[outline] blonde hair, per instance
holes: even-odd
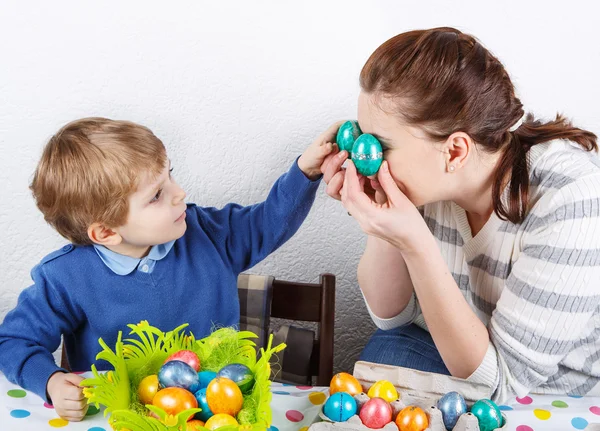
[[[146,127],[128,121],[118,121],[102,118],[84,118],[67,124],[52,137],[46,145],[30,186],[37,205],[46,220],[60,234],[75,244],[84,245],[92,243],[87,232],[90,225],[97,222],[110,227],[118,227],[126,223],[128,212],[128,198],[137,188],[140,181],[145,175],[158,176],[167,164],[166,150],[162,142]]]

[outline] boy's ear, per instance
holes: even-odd
[[[96,244],[107,246],[112,246],[120,244],[122,241],[122,237],[118,233],[111,229],[100,223],[94,223],[88,227],[88,237]]]

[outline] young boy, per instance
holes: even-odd
[[[240,315],[236,281],[238,274],[258,263],[288,240],[298,229],[310,210],[320,178],[320,165],[332,149],[332,143],[339,124],[334,124],[311,144],[286,173],[278,179],[264,202],[246,207],[230,204],[219,210],[185,203],[186,194],[171,176],[171,168],[162,142],[147,128],[130,122],[87,117],[68,124],[52,137],[45,148],[31,185],[34,197],[47,222],[72,243],[46,256],[32,271],[33,285],[21,293],[16,308],[7,314],[0,328],[0,370],[13,382],[51,402],[60,416],[71,421],[81,420],[88,408],[79,385],[81,378],[58,367],[52,356],[63,336],[71,370],[88,370],[100,349],[97,338],[103,338],[109,346],[115,344],[118,331],[127,331],[127,324],[146,320],[165,331],[184,323],[198,338],[208,335],[213,325],[229,326],[238,324]]]

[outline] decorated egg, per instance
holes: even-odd
[[[331,420],[335,422],[342,422],[346,421],[351,417],[357,413],[357,405],[352,395],[344,392],[337,392],[329,397],[323,408],[323,413]]]
[[[381,428],[392,421],[392,409],[388,401],[377,397],[371,399],[364,404],[360,411],[359,416],[364,425],[368,427],[368,428],[377,429]]]
[[[215,378],[217,377],[217,373],[212,371],[201,371],[198,373],[199,381],[199,389],[206,388],[211,381]]]
[[[192,367],[196,372],[200,371],[200,360],[196,353],[188,350],[181,350],[169,356],[165,361],[165,363],[174,360],[178,360],[184,362]]]
[[[397,417],[395,422],[399,429],[399,431],[423,431],[427,429],[429,425],[429,419],[426,413],[420,408],[416,406],[408,406],[401,410]]]
[[[471,412],[478,420],[480,431],[491,431],[502,426],[503,419],[499,407],[492,401],[488,399],[483,399],[476,402],[471,408]]]
[[[399,399],[399,395],[396,389],[392,383],[385,380],[381,380],[374,383],[368,391],[368,395],[371,399],[377,397],[386,400],[387,402],[391,402]]]
[[[343,372],[341,373],[335,374],[330,383],[330,394],[332,395],[338,392],[344,392],[348,393],[352,395],[356,395],[362,393],[362,387],[358,380],[353,376],[347,373]]]
[[[176,415],[181,412],[188,409],[197,408],[198,404],[194,395],[184,389],[176,387],[169,387],[158,391],[152,402],[153,405],[162,409],[168,414],[172,415]]]
[[[242,392],[235,382],[225,377],[218,377],[211,381],[206,389],[206,395],[208,404],[210,409],[215,415],[221,413],[228,414],[234,417],[241,410],[243,402]]]
[[[336,138],[336,142],[338,146],[340,151],[346,151],[350,153],[356,140],[362,133],[357,121],[347,121],[342,124],[338,130]]]
[[[195,414],[195,418],[206,422],[209,418],[213,416],[213,412],[211,411],[206,398],[206,388],[202,388],[194,394],[198,404],[198,408],[202,409],[202,411]]]
[[[159,389],[159,384],[157,375],[149,375],[142,380],[138,386],[138,397],[140,402],[144,405],[148,404],[152,404],[152,401]]]
[[[229,379],[236,383],[242,392],[243,393],[247,393],[251,390],[254,385],[254,378],[253,374],[249,368],[242,364],[235,363],[225,366],[216,374],[220,377],[224,377]]]
[[[172,360],[166,363],[159,369],[158,378],[159,383],[162,388],[179,387],[194,393],[199,389],[199,380],[197,372],[192,367],[186,363],[178,360]]]
[[[357,139],[352,148],[351,158],[356,167],[357,171],[364,176],[371,176],[377,173],[383,161],[383,151],[380,143],[372,134],[362,134]]]
[[[467,406],[463,396],[456,392],[450,392],[441,397],[437,403],[437,407],[442,414],[443,422],[446,430],[451,431],[455,426],[459,417],[467,412]]]
[[[191,419],[193,420],[189,420],[186,424],[186,431],[201,431],[205,424],[203,421],[195,419]]]
[[[205,423],[205,427],[210,430],[214,430],[221,427],[233,425],[234,427],[239,425],[236,419],[230,415],[226,414],[217,414],[212,417]]]

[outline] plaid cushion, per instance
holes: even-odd
[[[255,333],[260,337],[256,340],[257,348],[264,347],[268,339],[270,323],[272,292],[272,286],[274,277],[268,276],[244,274],[238,275],[238,292],[240,304],[240,330],[247,330]]]
[[[310,373],[310,363],[315,337],[315,333],[310,330],[298,327],[287,325],[282,325],[279,330],[274,333],[274,344],[286,343],[286,348],[277,354],[277,358],[272,365],[272,377],[278,381],[284,383],[312,385],[312,377]]]
[[[288,347],[277,355],[273,355],[271,362],[272,378],[285,383],[302,384],[312,384],[310,373],[310,362],[315,336],[313,331],[288,325],[282,325],[274,334],[274,346],[284,342]],[[257,348],[265,346],[270,333],[270,323],[273,277],[260,275],[240,274],[238,278],[238,292],[240,303],[240,330],[247,330],[255,333],[260,337],[256,340]]]

